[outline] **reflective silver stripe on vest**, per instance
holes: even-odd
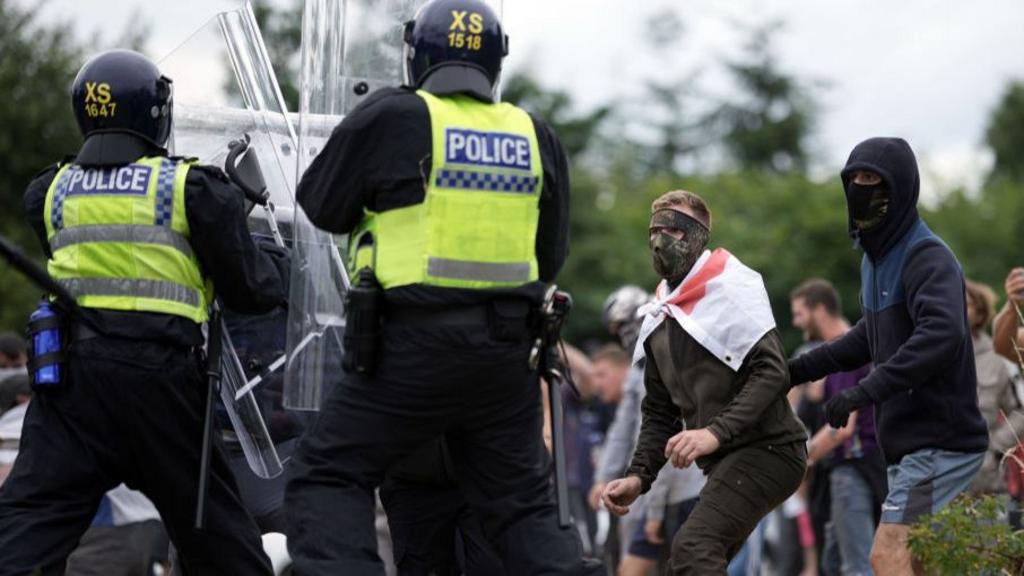
[[[428,275],[435,277],[462,280],[471,280],[502,282],[529,282],[531,269],[530,263],[523,262],[517,263],[497,263],[455,260],[431,257],[428,261]]]
[[[50,241],[50,248],[54,252],[71,245],[94,242],[115,242],[156,244],[169,246],[183,253],[186,257],[191,258],[193,254],[191,246],[186,238],[181,234],[163,226],[143,225],[83,225],[63,229],[57,232]]]
[[[75,297],[90,296],[114,296],[146,298],[176,302],[197,308],[200,304],[200,294],[196,290],[169,281],[145,279],[107,278],[78,278],[58,280],[60,284],[64,287]]]

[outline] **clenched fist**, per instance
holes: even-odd
[[[614,480],[607,484],[602,495],[602,501],[607,509],[611,512],[619,516],[625,515],[629,510],[629,505],[633,503],[639,496],[642,489],[642,485],[638,476],[629,476],[628,477]]]

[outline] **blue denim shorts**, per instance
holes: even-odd
[[[984,453],[969,453],[932,449],[922,449],[904,456],[898,464],[887,467],[889,493],[882,506],[881,523],[914,525],[922,516],[936,513],[950,503],[956,496],[965,491],[982,465]]]

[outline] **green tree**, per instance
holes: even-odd
[[[1015,81],[1008,85],[1000,102],[992,114],[985,133],[986,144],[991,148],[995,156],[995,161],[992,171],[992,177],[1006,177],[1024,182],[1024,81]]]
[[[809,161],[808,139],[814,129],[817,107],[810,89],[798,80],[781,69],[773,44],[774,36],[781,28],[781,23],[776,22],[752,30],[741,59],[726,62],[726,66],[741,94],[740,98],[723,102],[709,117],[709,123],[717,127],[726,151],[737,167],[744,170],[804,171]]]
[[[0,82],[5,88],[0,94],[0,180],[0,201],[6,208],[0,211],[0,232],[23,247],[29,255],[42,261],[38,241],[24,220],[22,209],[22,194],[33,176],[41,169],[76,151],[81,142],[69,104],[68,87],[82,61],[82,53],[67,24],[43,25],[38,22],[38,8],[24,9],[11,0],[0,0]],[[5,281],[0,283],[0,330],[21,330],[40,292],[8,268],[6,264],[0,264],[0,275]]]
[[[1021,264],[1020,246],[1024,246],[1024,182],[1011,180],[1007,178],[996,178],[976,194],[969,194],[961,190],[954,191],[947,196],[935,207],[921,210],[930,227],[946,241],[962,265],[964,272],[969,278],[988,284],[1001,293],[1004,280],[1010,269]]]
[[[602,124],[613,110],[608,104],[588,113],[577,113],[571,97],[567,92],[543,87],[529,74],[523,72],[506,76],[502,83],[502,99],[521,107],[548,123],[558,135],[571,158],[582,154],[588,149]]]
[[[252,4],[255,17],[259,26],[284,99],[289,111],[295,112],[299,111],[299,94],[300,60],[303,4],[302,0],[292,0],[287,7],[277,8],[272,0],[254,0]]]

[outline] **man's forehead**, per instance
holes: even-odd
[[[684,214],[693,218],[697,217],[695,213],[691,207],[682,203],[677,205],[671,205],[662,207],[652,213],[652,216],[658,212],[664,210],[670,210]]]
[[[675,205],[660,208],[652,213],[650,223],[650,227],[675,228],[683,229],[686,224],[687,219],[695,221],[703,226],[701,219],[697,216],[689,206],[681,205]]]

